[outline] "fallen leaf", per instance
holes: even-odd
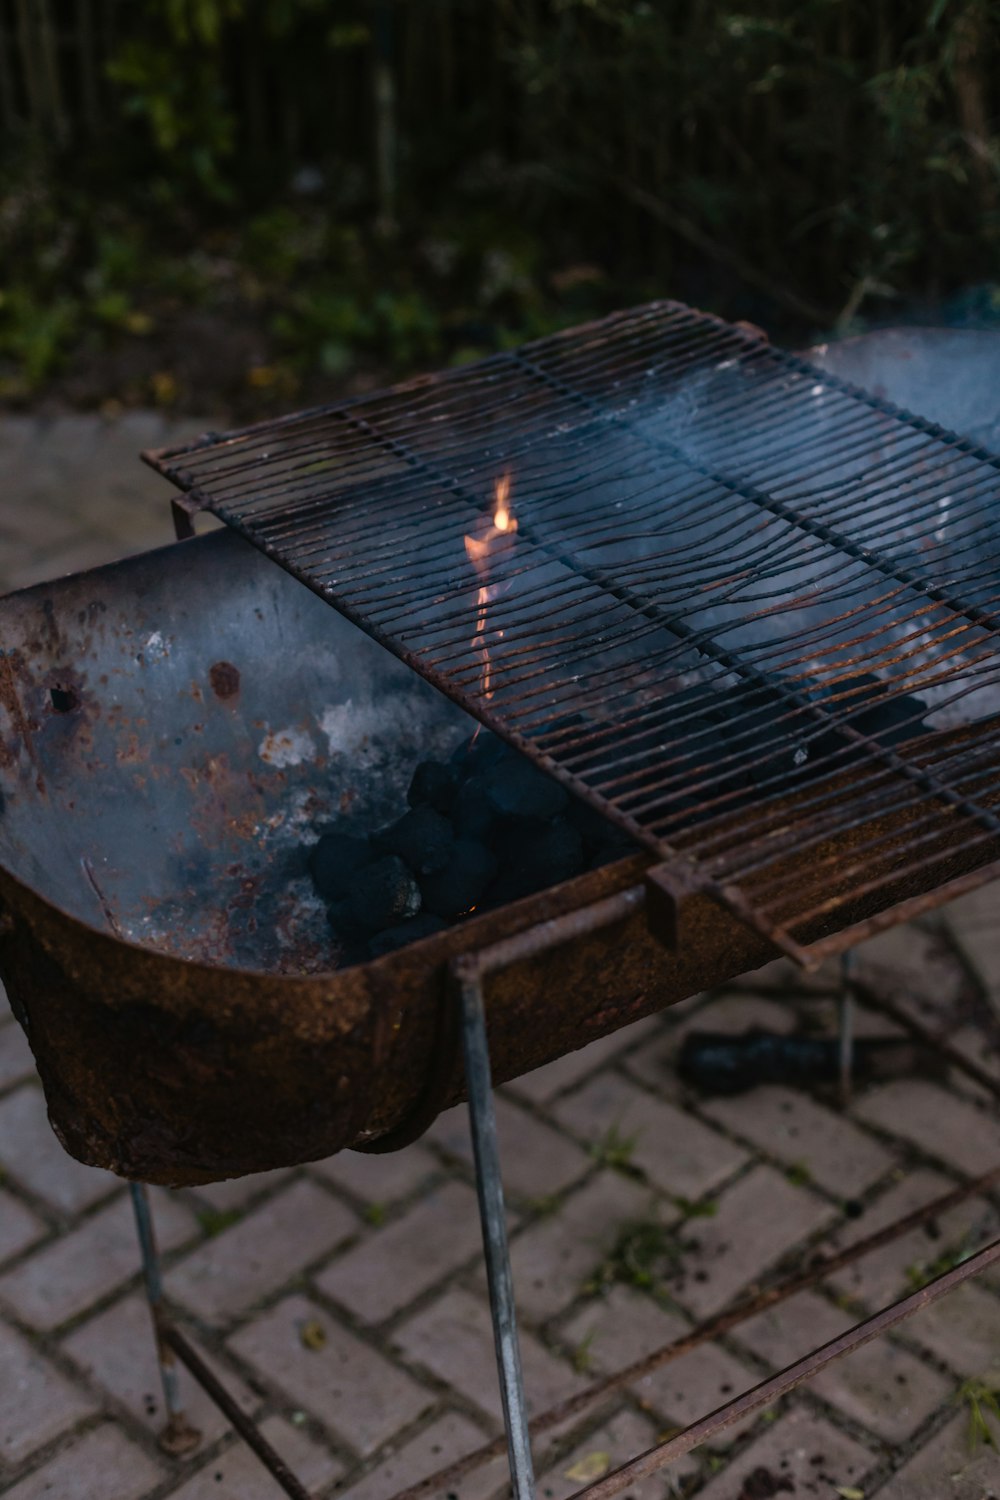
[[[565,1472],[564,1478],[583,1483],[592,1482],[597,1480],[607,1473],[611,1462],[611,1457],[608,1452],[600,1451],[595,1451],[584,1456]]]
[[[843,1500],[865,1500],[864,1493],[861,1489],[851,1486],[839,1486],[835,1488],[835,1493]]]
[[[317,1320],[313,1319],[302,1324],[299,1331],[300,1341],[305,1348],[313,1351],[317,1351],[323,1348],[327,1341],[327,1335],[321,1323]]]

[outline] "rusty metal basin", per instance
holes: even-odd
[[[130,1177],[172,1184],[204,1182],[322,1157],[344,1147],[400,1144],[462,1090],[446,975],[451,959],[635,885],[650,860],[636,855],[362,965],[337,970],[324,914],[305,873],[304,850],[324,821],[347,809],[378,822],[398,812],[413,763],[467,736],[472,724],[460,711],[235,535],[215,533],[0,599],[0,972],[34,1051],[55,1130],[74,1157]],[[683,940],[676,955],[651,935],[642,911],[492,976],[486,994],[495,1077],[507,1080],[655,1010],[769,960],[770,944],[703,897],[684,907]],[[895,346],[879,378],[891,396]],[[919,355],[930,373],[934,358],[925,341]]]

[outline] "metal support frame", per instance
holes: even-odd
[[[854,956],[852,949],[840,955],[840,983],[837,1008],[838,1017],[839,1063],[839,1088],[842,1107],[846,1108],[850,1102],[853,1084],[855,1013]]]
[[[481,1228],[514,1500],[534,1500],[534,1475],[520,1355],[500,1164],[481,973],[470,973],[459,979],[464,1059]]]
[[[164,1313],[162,1281],[160,1265],[147,1189],[144,1184],[130,1183],[130,1190],[141,1253],[146,1294],[153,1325],[157,1358],[167,1417],[167,1424],[159,1439],[161,1447],[172,1456],[181,1457],[193,1451],[201,1442],[201,1433],[188,1422],[180,1397],[175,1354],[163,1335]]]
[[[813,1254],[805,1268],[776,1282],[679,1338],[604,1378],[528,1421],[521,1369],[493,1099],[484,989],[487,976],[594,930],[622,921],[647,900],[647,890],[640,885],[454,960],[450,970],[450,996],[459,1013],[484,1250],[506,1434],[397,1493],[392,1500],[423,1500],[453,1485],[479,1465],[507,1451],[514,1500],[535,1500],[530,1438],[559,1426],[651,1372],[809,1287],[974,1196],[1000,1187],[1000,1165],[842,1250]],[[775,1401],[828,1366],[924,1308],[979,1271],[1000,1262],[999,1239],[926,1286],[886,1308],[572,1496],[570,1500],[608,1500],[758,1409]],[[177,1456],[193,1451],[201,1437],[186,1421],[178,1393],[175,1355],[223,1413],[292,1500],[311,1500],[306,1489],[177,1328],[166,1309],[147,1192],[141,1184],[130,1185],[168,1415],[162,1446]],[[841,1093],[848,1098],[853,1055],[855,976],[849,954],[842,961],[838,1007]],[[955,1055],[956,1065],[978,1072],[960,1053]],[[909,1028],[927,1041],[927,1033],[907,1017]]]

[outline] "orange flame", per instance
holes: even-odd
[[[481,683],[482,695],[488,701],[493,695],[491,664],[486,634],[488,609],[492,594],[489,578],[491,556],[498,552],[498,539],[511,537],[517,529],[517,521],[509,507],[510,477],[509,473],[496,480],[494,488],[494,509],[492,522],[481,537],[465,536],[464,543],[467,555],[476,570],[479,580],[476,609],[476,631],[471,643],[482,660]],[[509,545],[505,540],[500,546]]]

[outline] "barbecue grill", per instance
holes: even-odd
[[[175,508],[182,544],[0,601],[0,966],[39,1063],[54,1125],[73,1154],[138,1181],[201,1182],[321,1156],[346,1145],[389,1150],[417,1136],[443,1107],[468,1093],[515,1491],[531,1486],[492,1114],[491,1076],[505,1080],[634,1019],[785,952],[807,967],[998,873],[997,460],[986,450],[739,329],[673,304],[658,304],[433,378],[147,457],[184,491]],[[464,741],[483,723],[634,841],[636,853],[389,953],[332,971],[336,953],[303,865],[308,835],[345,811],[376,823],[396,811],[415,761]],[[134,1191],[175,1441],[185,1441],[169,1362],[175,1352],[212,1391],[213,1379],[164,1315],[145,1197]],[[213,1393],[291,1495],[305,1493],[217,1384]],[[199,510],[220,516],[229,531],[194,537]]]

